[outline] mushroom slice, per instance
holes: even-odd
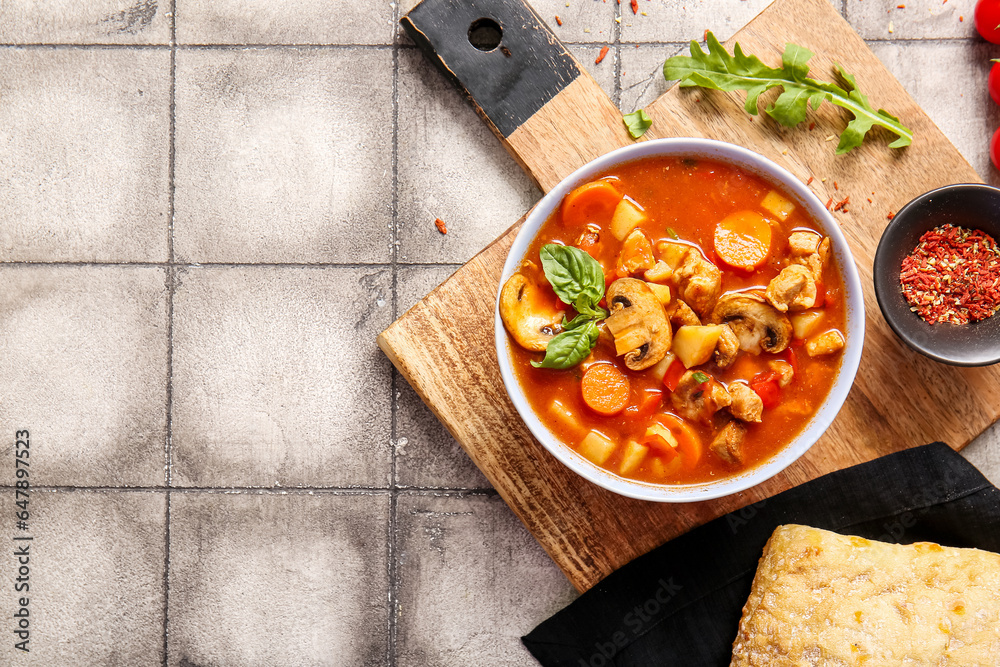
[[[728,392],[731,397],[731,403],[728,407],[730,413],[736,418],[746,422],[761,422],[763,410],[763,402],[756,392],[747,385],[740,382],[733,382],[728,387]]]
[[[672,332],[663,307],[655,295],[643,281],[631,278],[622,278],[615,281],[609,286],[606,296],[611,313],[606,321],[607,328],[614,336],[619,355],[624,354],[626,366],[633,370],[642,370],[658,363],[671,348]]]
[[[521,273],[515,273],[506,282],[501,291],[499,307],[501,318],[506,329],[520,346],[528,350],[538,352],[545,351],[548,342],[562,329],[561,324],[565,312],[556,309],[542,299],[540,290]]]
[[[728,463],[735,465],[741,463],[743,458],[742,444],[746,434],[746,426],[734,420],[730,420],[720,430],[710,444],[710,449]]]
[[[740,350],[740,341],[728,324],[722,326],[722,331],[716,346],[715,355],[715,363],[721,368],[728,368],[735,360]]]
[[[728,324],[739,340],[741,350],[757,354],[761,352],[778,353],[785,350],[791,338],[792,327],[788,317],[778,311],[757,295],[745,293],[734,293],[723,296],[718,302],[711,316],[711,322]]]
[[[793,264],[786,267],[774,278],[769,283],[764,296],[768,302],[781,312],[804,310],[812,307],[816,304],[817,286],[813,274],[808,268],[798,264]]]
[[[721,409],[730,405],[732,399],[723,386],[715,380],[710,378],[707,383],[698,380],[695,371],[687,371],[681,376],[676,388],[671,394],[671,403],[679,415],[690,420],[708,423],[713,415]]]

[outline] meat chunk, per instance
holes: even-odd
[[[679,415],[692,421],[708,423],[714,414],[721,409],[730,405],[732,399],[724,387],[714,379],[710,378],[707,383],[695,378],[697,372],[687,371],[680,379],[676,388],[671,395],[671,403]]]
[[[747,385],[740,382],[732,382],[727,389],[731,397],[731,403],[728,407],[730,414],[742,421],[760,423],[763,410],[763,403],[760,397]]]
[[[701,320],[686,302],[678,299],[670,310],[669,315],[670,323],[676,326],[701,326]]]
[[[804,310],[812,307],[816,304],[817,290],[816,281],[810,269],[798,264],[791,264],[783,269],[775,278],[771,280],[765,292],[765,299],[781,312]]]
[[[811,357],[823,356],[835,353],[843,349],[845,345],[845,340],[840,331],[834,329],[826,332],[814,338],[807,341],[805,346],[807,354]]]
[[[796,257],[791,263],[804,266],[811,271],[815,281],[822,283],[823,271],[828,262],[831,250],[831,243],[829,238],[823,238],[816,251],[808,255]]]
[[[784,388],[790,384],[794,376],[794,370],[791,364],[782,360],[771,360],[768,364],[769,368],[779,374],[779,378],[778,381],[779,387]]]
[[[728,463],[735,465],[741,463],[743,459],[742,444],[746,434],[746,426],[736,421],[729,421],[717,434],[713,439],[710,445],[712,451]]]
[[[740,350],[740,340],[728,325],[724,324],[718,341],[716,346],[715,357],[716,364],[721,368],[727,368],[732,364]]]
[[[822,237],[814,232],[802,231],[792,233],[789,237],[788,244],[790,253],[794,256],[804,256],[816,253]]]
[[[672,276],[677,284],[680,297],[685,301],[698,313],[703,317],[712,311],[721,292],[722,279],[720,270],[713,264],[704,259],[699,252],[693,250],[686,253]]]

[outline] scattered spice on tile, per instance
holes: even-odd
[[[898,6],[897,4],[897,9],[905,9],[906,7],[906,5],[904,4],[899,4]]]
[[[606,56],[609,51],[609,47],[605,45],[601,50],[595,61],[595,64],[600,64]]]
[[[895,217],[895,213],[891,211],[887,214],[887,220],[891,220],[890,221]]]
[[[445,222],[439,218],[435,218],[435,225],[438,231],[443,235],[448,233],[447,227]]]
[[[638,4],[637,0],[631,0],[631,1],[630,5],[634,15],[638,14]]]
[[[903,293],[913,311],[930,324],[947,322],[960,325],[989,318],[1000,309],[1000,251],[994,238],[983,231],[945,224],[923,234],[914,250],[903,260],[900,278]]]
[[[894,25],[892,21],[890,21],[888,25],[888,32],[891,33],[889,34],[894,33]]]
[[[558,26],[562,26],[563,25],[563,21],[561,19],[557,14],[555,17],[555,21],[556,20]]]
[[[703,34],[703,38],[702,40],[703,42],[707,42],[707,39],[709,31],[710,30],[706,29]]]

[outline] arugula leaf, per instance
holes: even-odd
[[[623,121],[627,128],[629,133],[633,139],[638,139],[645,133],[652,124],[652,119],[643,108],[623,116]]]
[[[815,55],[803,47],[788,42],[782,58],[782,68],[767,67],[758,57],[745,54],[738,43],[734,45],[734,52],[731,56],[710,31],[707,35],[708,53],[704,52],[695,40],[691,42],[691,56],[675,56],[664,62],[663,71],[666,80],[679,80],[682,87],[698,86],[728,92],[739,90],[747,91],[745,110],[752,115],[759,115],[758,99],[761,94],[776,86],[784,90],[765,112],[781,124],[792,127],[805,119],[809,106],[815,111],[824,100],[848,110],[854,116],[841,135],[836,154],[843,154],[861,145],[868,131],[874,126],[880,126],[899,137],[888,146],[897,149],[911,144],[913,136],[912,131],[901,124],[898,119],[882,109],[876,111],[857,87],[855,78],[838,65],[836,70],[842,85],[818,81],[809,77],[808,61]]]
[[[535,367],[558,369],[567,369],[576,365],[589,355],[597,341],[600,333],[596,323],[592,320],[588,320],[583,324],[559,334],[548,342],[544,359],[540,363],[532,360],[531,364]]]
[[[547,244],[540,249],[540,257],[545,275],[556,294],[563,302],[573,306],[580,313],[587,313],[597,316],[595,308],[604,295],[605,283],[602,266],[588,254],[576,247],[553,244]]]
[[[700,384],[710,381],[711,377],[707,374],[701,371],[697,371],[693,373],[692,378],[695,381]]]

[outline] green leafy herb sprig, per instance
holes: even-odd
[[[627,128],[630,135],[633,139],[637,139],[644,135],[653,122],[651,118],[644,109],[640,109],[634,112],[623,116],[623,121]]]
[[[532,361],[532,366],[557,369],[568,369],[578,364],[590,354],[599,337],[597,322],[607,317],[608,313],[598,305],[604,296],[605,288],[604,274],[601,265],[588,254],[578,248],[556,244],[547,244],[540,249],[540,257],[544,273],[559,299],[574,308],[578,314],[570,321],[563,320],[563,331],[548,342],[544,359],[540,362]]]
[[[782,87],[783,91],[765,112],[781,124],[792,127],[804,120],[810,105],[814,111],[824,100],[848,110],[854,116],[842,133],[835,153],[842,154],[861,145],[868,131],[874,126],[882,127],[899,137],[888,146],[898,148],[910,145],[913,137],[912,131],[901,124],[898,119],[882,109],[876,111],[858,89],[855,78],[837,64],[836,70],[843,85],[818,81],[809,77],[808,61],[815,55],[804,47],[788,43],[782,57],[782,68],[769,68],[756,56],[744,54],[738,42],[734,47],[734,54],[730,55],[710,31],[707,35],[708,53],[703,52],[697,42],[691,41],[690,56],[675,56],[665,62],[663,72],[666,80],[679,80],[682,87],[696,86],[723,91],[745,90],[747,94],[745,108],[748,113],[758,115],[758,97],[770,88]]]

